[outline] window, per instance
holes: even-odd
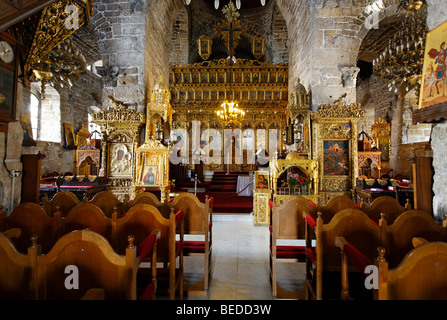
[[[36,140],[61,143],[61,130],[55,130],[55,128],[61,128],[60,96],[56,89],[48,85],[46,86],[44,95],[40,95],[40,85],[37,83],[33,83],[31,88],[30,107],[30,114],[33,133],[33,138]]]
[[[33,139],[37,140],[38,138],[39,111],[40,109],[40,101],[35,94],[31,94],[31,100],[30,111],[31,123],[32,127]]]

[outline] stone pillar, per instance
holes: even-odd
[[[447,213],[447,151],[445,147],[447,139],[447,120],[433,126],[431,138],[431,144],[433,152],[434,181],[433,188],[434,193],[433,206],[433,212],[437,220],[445,219],[444,214]],[[447,10],[444,0],[427,0],[428,7],[427,22],[427,27],[431,30],[447,20]]]

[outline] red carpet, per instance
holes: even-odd
[[[215,213],[251,213],[253,210],[253,197],[239,196],[236,194],[237,186],[237,177],[240,175],[248,175],[248,172],[232,171],[228,172],[224,171],[215,171],[212,180],[197,185],[197,188],[201,188],[207,190],[204,192],[197,192],[197,196],[201,202],[204,202],[206,194],[214,198],[213,207]],[[182,182],[175,190],[179,192],[186,192],[186,188],[194,188],[194,182]]]
[[[197,196],[201,202],[204,202],[206,194],[207,195],[214,198],[213,205],[213,213],[251,213],[253,210],[253,197],[241,196],[237,196],[235,192],[208,192],[206,193],[197,193]]]

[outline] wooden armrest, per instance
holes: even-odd
[[[416,248],[422,245],[429,243],[430,242],[425,239],[420,237],[413,237],[412,240],[413,247]]]
[[[100,288],[95,288],[88,290],[83,296],[81,299],[82,300],[104,300],[105,298],[105,293],[104,289]]]
[[[19,238],[21,234],[21,229],[19,228],[11,228],[13,229],[9,229],[2,233],[6,236],[4,237],[6,237],[10,240],[14,238]]]
[[[335,246],[339,248],[343,251],[344,250],[344,246],[348,244],[349,244],[345,238],[343,237],[335,237]]]

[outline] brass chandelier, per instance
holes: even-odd
[[[426,26],[426,6],[423,6],[423,2],[418,0],[406,0],[401,2],[400,7],[405,10],[405,16],[402,27],[392,36],[387,47],[373,61],[373,72],[377,75],[388,85],[389,91],[393,90],[396,94],[401,86],[408,92],[412,89],[419,91],[422,71],[425,42],[425,37],[428,30]]]
[[[42,89],[42,93],[44,93],[46,84],[48,83],[53,86],[59,84],[62,88],[65,85],[71,87],[78,78],[87,71],[86,59],[72,43],[70,40],[65,40],[53,49],[45,58],[38,61],[33,67],[33,72],[35,76],[41,83]]]
[[[215,0],[214,3],[215,9],[218,9],[220,4],[219,0]],[[241,7],[241,0],[236,0],[236,5],[237,9],[240,9]],[[264,5],[265,7],[266,0],[260,0],[260,1],[263,7]],[[191,0],[185,0],[185,1],[188,6],[191,2]]]
[[[218,118],[219,118],[224,121],[229,123],[234,122],[241,121],[244,119],[245,115],[245,111],[239,108],[237,103],[233,101],[226,101],[221,105],[221,109],[216,111]]]

